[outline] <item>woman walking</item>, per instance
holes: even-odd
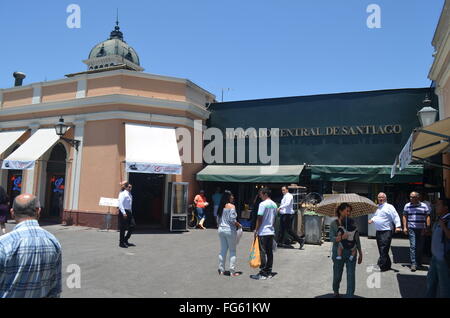
[[[202,229],[206,229],[203,224],[204,224],[205,220],[205,210],[206,208],[209,204],[206,199],[204,190],[201,190],[199,194],[195,196],[194,201],[199,221],[198,227]]]
[[[339,243],[349,238],[349,232],[346,231],[346,225],[355,223],[350,218],[352,207],[351,205],[347,203],[341,203],[337,209],[336,214],[338,219],[330,224],[330,240],[333,244],[332,250],[333,270],[333,289],[335,297],[339,297],[339,288],[343,273],[344,264],[346,268],[347,280],[347,290],[346,297],[350,298],[354,296],[355,288],[356,257],[352,257],[352,249],[342,249],[342,257],[338,257],[338,253]],[[356,242],[356,248],[358,256],[357,260],[358,264],[362,264],[362,251],[359,237],[357,234],[354,239]],[[340,229],[344,228],[344,233],[340,234]]]
[[[241,224],[236,221],[237,215],[234,203],[234,196],[230,191],[226,190],[222,197],[219,207],[218,213],[219,225],[218,232],[221,244],[221,250],[219,256],[219,267],[218,271],[219,275],[223,275],[225,272],[225,263],[228,250],[230,251],[230,276],[235,277],[240,275],[242,273],[236,271],[236,243],[237,229],[241,228]]]
[[[7,222],[9,210],[9,199],[4,188],[0,185],[0,221],[1,235],[6,234],[6,227],[5,225]]]

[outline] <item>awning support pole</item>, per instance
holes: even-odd
[[[450,142],[450,136],[438,133],[435,132],[422,129],[417,129],[418,132],[422,132],[428,134],[440,137],[444,139],[448,142]]]
[[[441,141],[437,141],[437,142],[432,143],[428,145],[418,148],[413,149],[413,152],[418,151],[431,147],[441,144]]]
[[[413,156],[412,158],[415,160],[421,161],[423,163],[434,167],[447,169],[450,170],[450,165],[443,164],[439,164],[433,163],[425,159]]]

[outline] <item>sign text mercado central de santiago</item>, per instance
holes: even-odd
[[[397,134],[401,134],[402,130],[402,125],[363,125],[361,126],[335,126],[323,127],[301,128],[284,128],[270,129],[263,128],[258,131],[254,128],[250,128],[244,131],[244,129],[226,129],[226,139],[243,138],[256,138],[279,137],[301,137],[324,136],[340,136],[363,135],[378,135]]]

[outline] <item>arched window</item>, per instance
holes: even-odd
[[[66,163],[67,153],[65,147],[60,143],[58,143],[58,144],[54,146],[51,152],[50,157],[48,161],[47,167],[47,171],[57,172],[60,173],[64,174],[65,173]]]

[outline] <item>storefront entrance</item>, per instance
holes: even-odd
[[[20,170],[8,170],[8,175],[7,194],[10,200],[11,205],[15,198],[15,197],[21,194],[22,184],[22,171]]]
[[[133,173],[129,173],[129,181],[133,186],[132,192],[133,198],[133,204],[132,208],[137,226],[156,226],[161,227],[163,222],[164,198],[164,187],[166,176],[167,175],[161,174]]]
[[[46,176],[46,190],[47,188],[44,208],[41,214],[41,218],[58,222],[61,220],[64,204],[66,161],[67,154],[65,148],[62,144],[57,144],[52,150],[50,157],[47,163]]]

